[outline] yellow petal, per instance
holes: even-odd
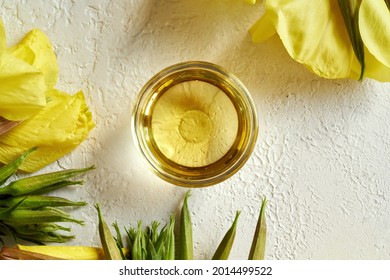
[[[384,0],[362,0],[359,13],[359,27],[362,38],[366,47],[375,57],[379,61],[386,66],[390,68],[390,11]]]
[[[344,24],[343,18],[339,9],[337,0],[322,1],[290,0],[275,0],[266,2],[266,9],[275,14],[274,24],[279,35],[290,56],[297,61],[304,64],[315,73],[320,76],[328,78],[341,78],[348,77],[350,72],[353,54],[352,48],[348,38],[348,34]]]
[[[45,95],[46,87],[42,73],[27,63],[5,53],[0,58],[0,116],[1,116],[9,120],[17,121],[24,120],[38,113],[46,104],[46,99]]]
[[[35,172],[44,167],[52,163],[63,156],[71,152],[76,146],[68,146],[67,143],[63,143],[63,145],[59,145],[56,149],[54,146],[40,146],[38,150],[34,151],[22,165],[20,168],[22,171],[31,173]],[[0,162],[7,163],[11,162],[12,158],[14,159],[19,155],[23,154],[28,148],[24,145],[17,146],[13,146],[2,143],[0,143]]]
[[[54,89],[47,93],[49,101],[46,107],[40,111],[37,115],[23,122],[8,132],[0,136],[0,161],[6,163],[10,161],[23,151],[33,147],[39,147],[37,151],[30,155],[19,169],[29,172],[33,172],[42,168],[60,158],[74,149],[86,138],[89,132],[95,125],[92,119],[92,115],[85,102],[84,96],[81,91],[72,96]]]
[[[6,40],[4,27],[3,22],[0,16],[0,59],[6,48]]]
[[[18,44],[13,47],[8,49],[8,53],[30,64],[43,73],[47,87],[50,88],[54,87],[57,82],[58,76],[58,68],[56,56],[51,45],[50,41],[44,33],[38,29],[34,29],[28,33]]]
[[[255,42],[263,42],[267,40],[277,33],[276,32],[272,16],[274,15],[269,11],[266,11],[266,13],[251,27],[249,31],[252,37],[252,41]]]
[[[36,114],[45,106],[46,102],[45,96],[46,86],[42,72],[32,66],[24,61],[8,54],[6,50],[6,42],[4,26],[0,17],[0,116],[13,121],[17,121],[24,120]]]
[[[70,260],[104,260],[104,254],[103,249],[98,247],[80,246],[53,246],[47,245],[43,246],[37,245],[39,246],[34,246],[16,245],[16,248],[25,251],[37,253],[54,257],[61,259]]]
[[[390,67],[388,67],[376,59],[376,57],[370,53],[370,52],[366,47],[365,50],[365,57],[366,65],[364,77],[367,78],[371,78],[381,82],[390,82]],[[354,79],[358,79],[360,74],[360,65],[356,58],[354,58],[351,71],[350,78]]]

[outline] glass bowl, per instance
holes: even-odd
[[[258,133],[258,122],[255,106],[250,94],[240,80],[231,73],[219,66],[212,63],[200,61],[189,61],[170,66],[160,71],[147,82],[138,95],[132,115],[132,130],[137,148],[147,163],[158,176],[170,183],[178,186],[194,188],[214,185],[227,179],[237,172],[248,159],[254,148]]]

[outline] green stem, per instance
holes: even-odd
[[[390,0],[385,0],[385,2],[390,12]]]
[[[358,19],[359,11],[359,4],[357,0],[338,0],[339,5],[349,36],[350,41],[352,45],[355,55],[359,62],[361,66],[361,70],[359,80],[362,81],[364,76],[365,66],[364,44],[360,34],[359,25],[359,17]]]

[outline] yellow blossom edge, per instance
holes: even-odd
[[[390,11],[386,4],[384,0],[373,0],[375,1],[362,0],[359,12],[359,26],[360,32],[366,47],[375,57],[379,61],[385,65],[385,66],[390,67]]]
[[[11,55],[6,49],[6,40],[4,27],[2,19],[0,17],[0,116],[12,121],[19,121],[24,120],[38,113],[46,104],[45,92],[47,89],[45,82],[44,76],[41,71],[25,61]]]
[[[276,30],[273,22],[272,15],[270,12],[266,12],[250,29],[249,31],[251,35],[252,39],[252,41],[257,43],[264,42],[269,39],[276,34]]]
[[[377,60],[375,56],[371,54],[369,50],[365,47],[365,58],[366,64],[364,77],[374,79],[380,82],[389,82],[390,80],[390,68],[384,65],[384,64]],[[353,79],[358,79],[360,74],[360,65],[355,56],[352,65],[350,76]]]
[[[33,29],[16,45],[8,49],[8,53],[28,63],[37,69],[41,71],[44,77],[47,87],[50,88],[54,87],[56,85],[58,77],[58,70],[57,59],[52,46],[48,38],[41,30],[37,29]]]
[[[265,2],[266,12],[252,27],[249,31],[252,37],[252,42],[262,42],[273,36],[272,24],[287,51],[294,60],[303,64],[311,71],[317,75],[322,77],[331,79],[342,78],[352,78],[358,80],[359,76],[357,72],[359,64],[355,57],[337,0],[321,1],[287,0],[274,0]],[[371,78],[382,82],[386,82],[390,81],[389,73],[390,68],[385,65],[385,59],[371,54],[376,52],[371,49],[368,50],[366,45],[365,69],[365,73],[364,77]],[[373,18],[360,19],[359,28],[366,21],[364,25],[368,26]],[[387,14],[384,18],[380,17],[376,18],[377,21],[386,22],[390,19]],[[386,50],[381,55],[389,55],[387,42],[382,45]],[[380,36],[389,36],[390,32],[384,33]],[[390,11],[387,7],[382,13]],[[386,28],[390,28],[390,25],[386,23]],[[362,34],[364,44],[366,39]],[[302,15],[301,10],[307,11]],[[378,44],[377,40],[373,44]]]
[[[337,0],[327,1],[311,1],[297,0],[293,1],[281,0],[275,0],[273,1],[266,1],[266,12],[264,16],[272,20],[274,26],[289,55],[295,60],[307,66],[311,71],[320,76],[327,78],[343,78],[348,77],[351,68],[353,52],[350,43],[345,45],[345,40],[348,40],[348,34],[341,14],[338,8]],[[257,27],[258,30],[269,30],[269,21],[264,21],[266,25]],[[252,33],[252,38],[257,35]],[[308,11],[302,14],[302,10]]]
[[[24,251],[42,254],[45,255],[61,259],[70,260],[104,260],[104,254],[103,249],[98,247],[82,246],[58,246],[44,245],[46,246],[38,245],[30,245],[32,246],[20,245],[19,244],[15,247]]]
[[[4,25],[2,20],[0,16],[0,59],[6,48],[6,41]]]
[[[38,113],[46,104],[46,100],[45,93],[47,89],[42,72],[36,69],[27,63],[10,55],[4,54],[0,57],[0,116],[12,121],[19,121],[24,120]]]
[[[4,134],[0,136],[0,162],[7,163],[14,159],[16,155],[20,155],[25,151],[33,147],[38,147],[38,150],[33,153],[25,160],[20,169],[27,172],[34,172],[40,169],[67,154],[79,145],[84,141],[95,124],[92,119],[92,115],[88,108],[82,91],[72,95],[53,89],[48,92],[49,101],[45,108],[40,111],[37,115],[23,122],[16,127]]]

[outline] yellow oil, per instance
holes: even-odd
[[[201,177],[206,177],[218,170],[223,170],[232,160],[236,160],[236,156],[242,153],[242,149],[246,149],[247,142],[250,140],[245,137],[248,131],[247,115],[247,110],[241,97],[222,83],[220,84],[210,80],[201,80],[205,82],[212,84],[222,90],[225,95],[231,102],[234,107],[237,117],[237,126],[235,136],[229,148],[221,157],[206,164],[196,165],[198,164],[181,164],[180,161],[172,160],[176,156],[167,156],[167,153],[162,152],[156,139],[159,135],[154,135],[153,131],[153,115],[155,107],[159,100],[169,88],[179,83],[190,81],[190,78],[174,83],[170,80],[156,88],[153,95],[147,100],[142,122],[143,128],[147,133],[146,144],[162,170],[166,170],[166,172],[178,174],[181,176],[188,177],[196,176]],[[187,137],[198,137],[196,141],[205,136],[200,130],[192,134],[188,134]],[[209,125],[206,120],[203,128],[207,130]],[[186,151],[192,154],[200,151]],[[198,116],[201,120],[203,118]]]

